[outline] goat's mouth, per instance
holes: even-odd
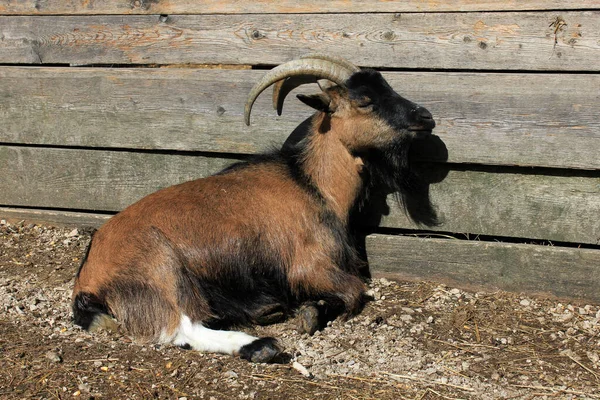
[[[436,124],[434,120],[432,119],[428,119],[421,121],[417,124],[410,125],[406,130],[414,132],[419,133],[431,133],[431,131],[435,128]]]
[[[420,126],[412,126],[407,129],[410,133],[411,132],[417,136],[427,136],[431,134],[432,134],[432,127],[427,127],[419,125]]]

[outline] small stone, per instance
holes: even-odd
[[[47,351],[45,355],[46,358],[55,363],[59,363],[62,362],[62,357],[57,353],[53,351]]]
[[[521,305],[525,307],[530,306],[531,304],[530,300],[524,299],[520,301],[520,305]]]
[[[388,287],[392,285],[393,283],[394,282],[387,280],[389,279],[383,278],[382,279],[381,277],[380,282],[383,286]]]
[[[452,289],[448,292],[452,295],[460,295],[460,289],[455,288],[453,289]]]
[[[600,355],[597,353],[591,351],[587,351],[586,354],[589,360],[594,364],[599,364],[600,362]]]
[[[569,313],[565,313],[560,317],[560,321],[563,322],[567,322],[573,319],[574,315],[575,314]]]
[[[230,370],[226,372],[222,375],[226,378],[230,378],[233,379],[238,378],[238,374],[232,370]]]
[[[70,237],[68,238],[74,237],[79,235],[79,232],[77,228],[74,229],[67,234],[66,237]]]
[[[410,315],[408,314],[404,314],[399,317],[401,321],[406,322],[411,322],[413,319],[414,318]]]
[[[83,393],[89,393],[90,391],[90,386],[88,384],[84,383],[80,383],[78,386],[79,391]]]

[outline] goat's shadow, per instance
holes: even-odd
[[[414,140],[408,153],[409,163],[407,182],[404,188],[395,192],[386,189],[372,190],[367,198],[360,208],[355,208],[352,212],[350,229],[361,259],[365,262],[365,267],[361,272],[367,279],[371,277],[366,246],[366,237],[370,234],[376,232],[380,226],[384,217],[389,215],[391,211],[390,203],[395,202],[414,224],[414,228],[439,226],[442,222],[439,217],[430,195],[430,185],[444,181],[449,171],[446,162],[448,158],[448,151],[443,141],[437,135],[432,135]]]
[[[397,202],[406,214],[417,226],[426,227],[439,226],[441,222],[430,196],[430,185],[444,181],[449,171],[447,163],[448,151],[443,141],[436,135],[432,134],[421,138],[413,139],[408,155],[407,183],[402,190],[396,192],[380,188],[376,190],[369,190],[369,195],[361,204],[352,211],[350,230],[361,258],[365,263],[365,268],[360,272],[367,278],[371,278],[366,247],[366,237],[370,234],[376,232],[381,224],[383,217],[389,215],[391,211],[390,202]],[[283,145],[283,149],[294,146],[304,138],[309,127],[311,118],[307,118],[289,136]]]

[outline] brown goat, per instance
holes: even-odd
[[[372,70],[361,70],[344,61],[324,56],[314,55],[281,65],[268,73],[250,94],[246,110],[247,124],[254,99],[268,86],[278,81],[274,95],[275,104],[281,102],[297,77],[327,79],[337,84],[314,96],[298,96],[300,100],[319,111],[312,118],[301,140],[295,145],[236,164],[213,176],[169,187],[147,196],[115,216],[96,232],[77,276],[73,296],[74,321],[86,329],[109,316],[115,318],[131,335],[206,351],[234,354],[256,362],[272,361],[281,351],[275,339],[254,337],[241,332],[218,330],[234,325],[268,322],[287,317],[300,305],[308,303],[319,313],[319,324],[340,315],[352,315],[360,311],[364,302],[365,286],[358,273],[363,265],[349,231],[351,212],[371,185],[400,188],[406,171],[408,146],[414,137],[429,134],[435,125],[429,112],[395,93],[379,73]],[[316,321],[305,328],[312,333]]]

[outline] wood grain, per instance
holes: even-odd
[[[285,104],[283,116],[277,117],[270,104],[268,91],[261,95],[254,107],[251,127],[243,125],[243,106],[249,90],[262,75],[263,71],[219,70],[177,68],[159,69],[48,68],[0,67],[0,142],[67,146],[224,152],[247,154],[279,146],[296,126],[312,113],[291,94]],[[600,120],[600,75],[580,74],[537,74],[384,72],[384,76],[400,94],[430,109],[438,123],[435,131],[447,149],[449,163],[512,165],[588,169],[600,169]],[[311,93],[319,90],[316,85],[303,87],[299,92]]]
[[[389,197],[387,203],[390,207],[390,214],[383,217],[382,226],[452,232],[498,236],[530,238],[569,242],[600,244],[600,220],[591,216],[600,215],[600,173],[595,173],[579,176],[569,173],[562,177],[560,172],[552,174],[515,173],[509,170],[498,168],[484,171],[450,170],[444,180],[429,187],[431,199],[437,210],[441,225],[432,227],[420,226],[411,221],[400,207]]]
[[[330,13],[393,12],[491,11],[593,9],[600,8],[599,4],[593,0],[581,0],[574,2],[568,2],[557,0],[535,0],[506,2],[493,0],[479,1],[459,0],[443,1],[404,0],[400,1],[360,0],[299,1],[295,0],[257,0],[249,1],[227,0],[204,0],[200,2],[191,0],[165,1],[139,0],[22,0],[15,3],[4,0],[0,2],[0,14],[13,15],[91,14],[218,14],[239,13],[243,14],[298,13]]]
[[[509,70],[600,71],[600,11],[548,12],[423,13],[313,14],[202,15],[60,16],[44,16],[0,17],[0,63],[58,64],[173,64],[190,63],[275,65],[309,52],[334,53],[352,60],[356,64],[370,67]]]
[[[161,188],[218,172],[234,161],[218,158],[123,152],[12,147],[0,146],[0,176],[4,176],[0,184],[0,204],[13,206],[44,207],[101,211],[118,211],[146,195]]]
[[[123,151],[77,150],[0,146],[0,205],[19,207],[52,208],[98,211],[118,211],[149,193],[163,187],[215,173],[235,160],[186,155],[142,153]],[[430,193],[442,223],[433,230],[583,243],[600,244],[600,222],[591,216],[600,215],[600,177],[561,176],[506,173],[500,170],[496,172],[464,171],[450,171],[442,182],[430,186]],[[385,202],[390,208],[381,225],[387,228],[424,229],[410,221],[390,196]]]
[[[450,281],[461,286],[484,286],[511,291],[550,294],[563,297],[584,299],[594,301],[600,301],[600,251],[596,250],[533,245],[438,239],[424,239],[408,237],[383,235],[372,235],[367,238],[367,249],[370,267],[375,272],[401,278]]]

